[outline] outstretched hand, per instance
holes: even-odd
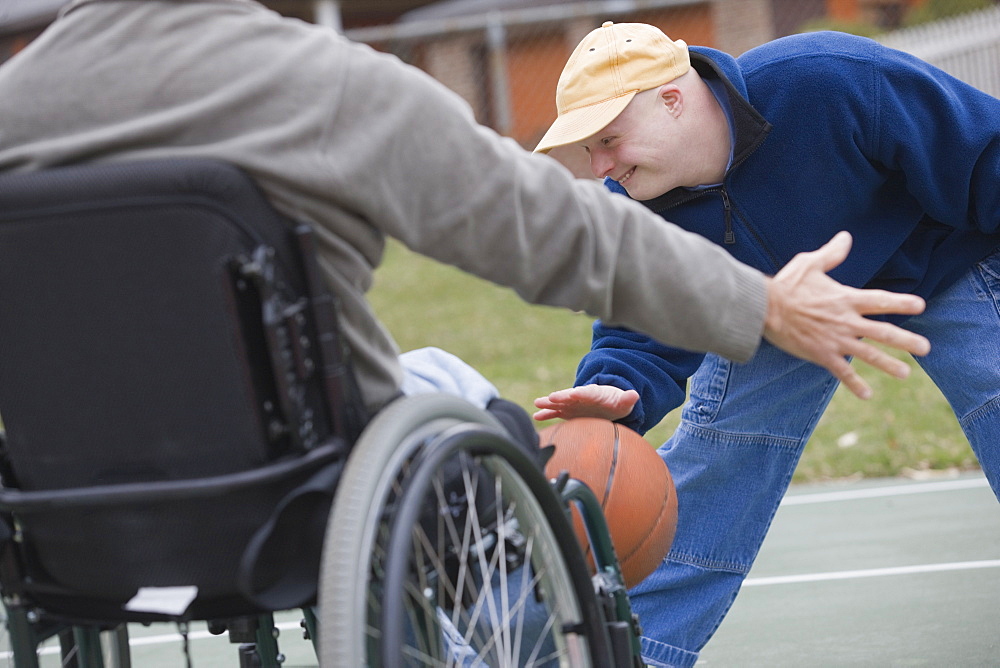
[[[534,400],[534,404],[539,410],[533,415],[534,419],[540,421],[558,418],[567,419],[579,417],[593,417],[616,420],[629,416],[640,395],[634,390],[623,390],[613,386],[592,384],[557,391]]]
[[[853,241],[849,233],[840,232],[818,250],[797,255],[768,282],[768,308],[763,336],[778,348],[826,368],[856,395],[863,399],[871,398],[872,389],[851,366],[846,357],[855,357],[897,378],[905,378],[910,371],[909,365],[861,339],[866,338],[915,355],[926,355],[931,347],[926,338],[886,322],[867,319],[864,315],[883,314],[919,314],[925,307],[924,300],[916,296],[869,289],[857,289],[843,285],[826,275],[847,257]]]

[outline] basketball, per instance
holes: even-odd
[[[638,433],[617,423],[597,418],[574,418],[544,428],[540,433],[540,447],[555,445],[554,453],[544,469],[548,478],[555,478],[563,471],[587,485],[601,504],[626,586],[631,588],[651,573],[665,557],[673,540],[677,521],[677,496],[670,473],[655,449]],[[572,504],[574,527],[593,573],[595,568],[585,530],[576,504]]]

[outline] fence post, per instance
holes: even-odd
[[[501,134],[509,134],[512,129],[512,117],[506,60],[506,48],[507,38],[506,29],[500,12],[493,11],[488,15],[486,30],[488,57],[490,72],[491,102],[493,113],[494,127]]]

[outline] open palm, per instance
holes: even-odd
[[[581,417],[594,417],[615,420],[629,416],[640,395],[634,390],[623,390],[614,386],[590,384],[556,391],[547,396],[535,399],[534,404],[539,410],[534,414],[533,418],[540,421],[558,418],[567,419]]]

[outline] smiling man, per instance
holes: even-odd
[[[905,320],[906,327],[931,339],[932,352],[918,360],[951,403],[996,494],[1000,493],[1000,239],[1000,102],[922,61],[869,40],[838,33],[818,33],[782,38],[735,57],[672,40],[652,25],[607,23],[590,33],[570,56],[557,87],[558,118],[535,149],[541,153],[561,145],[586,151],[593,172],[611,190],[640,201],[656,213],[721,245],[738,259],[772,275],[800,252],[814,249],[842,229],[854,234],[856,252],[830,274],[846,284],[916,294],[928,299],[925,313]],[[594,416],[617,420],[643,433],[684,402],[689,378],[691,391],[676,433],[659,449],[677,484],[680,512],[676,536],[668,559],[630,594],[646,632],[642,654],[654,666],[691,666],[729,608],[751,566],[804,447],[838,382],[822,369],[764,344],[745,365],[669,347],[642,334],[596,321],[592,347],[579,366],[575,387],[536,400],[536,419]],[[716,279],[707,267],[700,278],[707,288]]]
[[[732,154],[732,143],[727,117],[708,84],[691,68],[686,44],[679,40],[674,42],[658,32],[647,37],[659,48],[650,54],[659,57],[626,59],[621,64],[621,70],[636,70],[621,78],[615,77],[609,83],[613,86],[623,86],[630,80],[629,89],[616,88],[611,99],[602,77],[582,76],[570,80],[559,90],[560,100],[571,108],[562,113],[535,150],[541,152],[565,143],[578,144],[588,153],[594,177],[616,180],[634,200],[648,200],[678,186],[698,187],[704,184],[721,182]],[[574,57],[581,59],[602,57],[589,47],[584,52],[577,51]],[[698,151],[688,150],[693,137],[698,141]],[[592,127],[608,118],[614,118],[605,127]],[[629,24],[621,24],[615,29],[628,30]],[[626,40],[624,47],[631,47],[634,42]]]

